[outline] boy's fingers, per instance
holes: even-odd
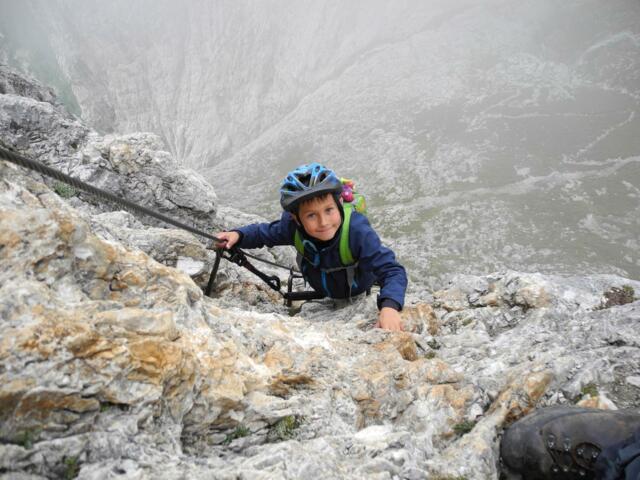
[[[228,239],[223,236],[218,235],[218,241],[215,242],[215,247],[218,248],[229,248],[228,245]]]
[[[238,242],[239,238],[232,232],[221,232],[216,235],[218,240],[214,243],[216,248],[223,248],[229,250]]]

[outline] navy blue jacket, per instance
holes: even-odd
[[[354,211],[351,216],[349,238],[349,245],[353,256],[358,262],[354,286],[351,290],[351,296],[366,292],[376,280],[381,287],[378,302],[379,309],[388,300],[395,301],[401,310],[404,303],[404,298],[407,285],[407,278],[405,270],[397,261],[393,252],[382,245],[379,238],[366,217]],[[349,287],[345,270],[324,273],[320,270],[341,267],[339,248],[340,230],[328,245],[318,249],[320,260],[319,268],[314,267],[311,263],[303,260],[303,275],[313,289],[332,298],[349,298]],[[238,247],[247,249],[282,245],[294,245],[294,236],[297,225],[289,213],[283,212],[281,219],[270,223],[252,224],[235,230],[242,234]],[[314,242],[301,228],[302,237]]]

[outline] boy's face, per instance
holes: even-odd
[[[298,218],[307,233],[311,236],[322,241],[327,241],[332,239],[340,227],[342,219],[339,209],[333,196],[329,194],[323,197],[318,197],[311,200],[300,205],[298,212]]]

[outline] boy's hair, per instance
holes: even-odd
[[[298,216],[300,209],[303,205],[307,205],[313,203],[324,200],[328,197],[330,197],[334,199],[336,203],[336,206],[339,206],[339,202],[336,194],[328,192],[326,193],[322,193],[316,196],[302,200],[295,207],[295,211],[291,212]]]
[[[300,208],[303,205],[308,205],[312,203],[318,202],[325,199],[325,198],[330,197],[336,202],[336,206],[340,212],[340,216],[343,217],[342,209],[340,206],[339,196],[332,193],[324,193],[314,197],[308,198],[302,201],[298,204],[293,212],[291,212],[299,221]]]

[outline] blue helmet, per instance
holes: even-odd
[[[331,193],[338,197],[342,190],[342,184],[334,172],[318,163],[314,163],[303,165],[288,173],[281,186],[280,191],[280,202],[283,209],[290,212],[295,212],[302,201],[327,193]]]

